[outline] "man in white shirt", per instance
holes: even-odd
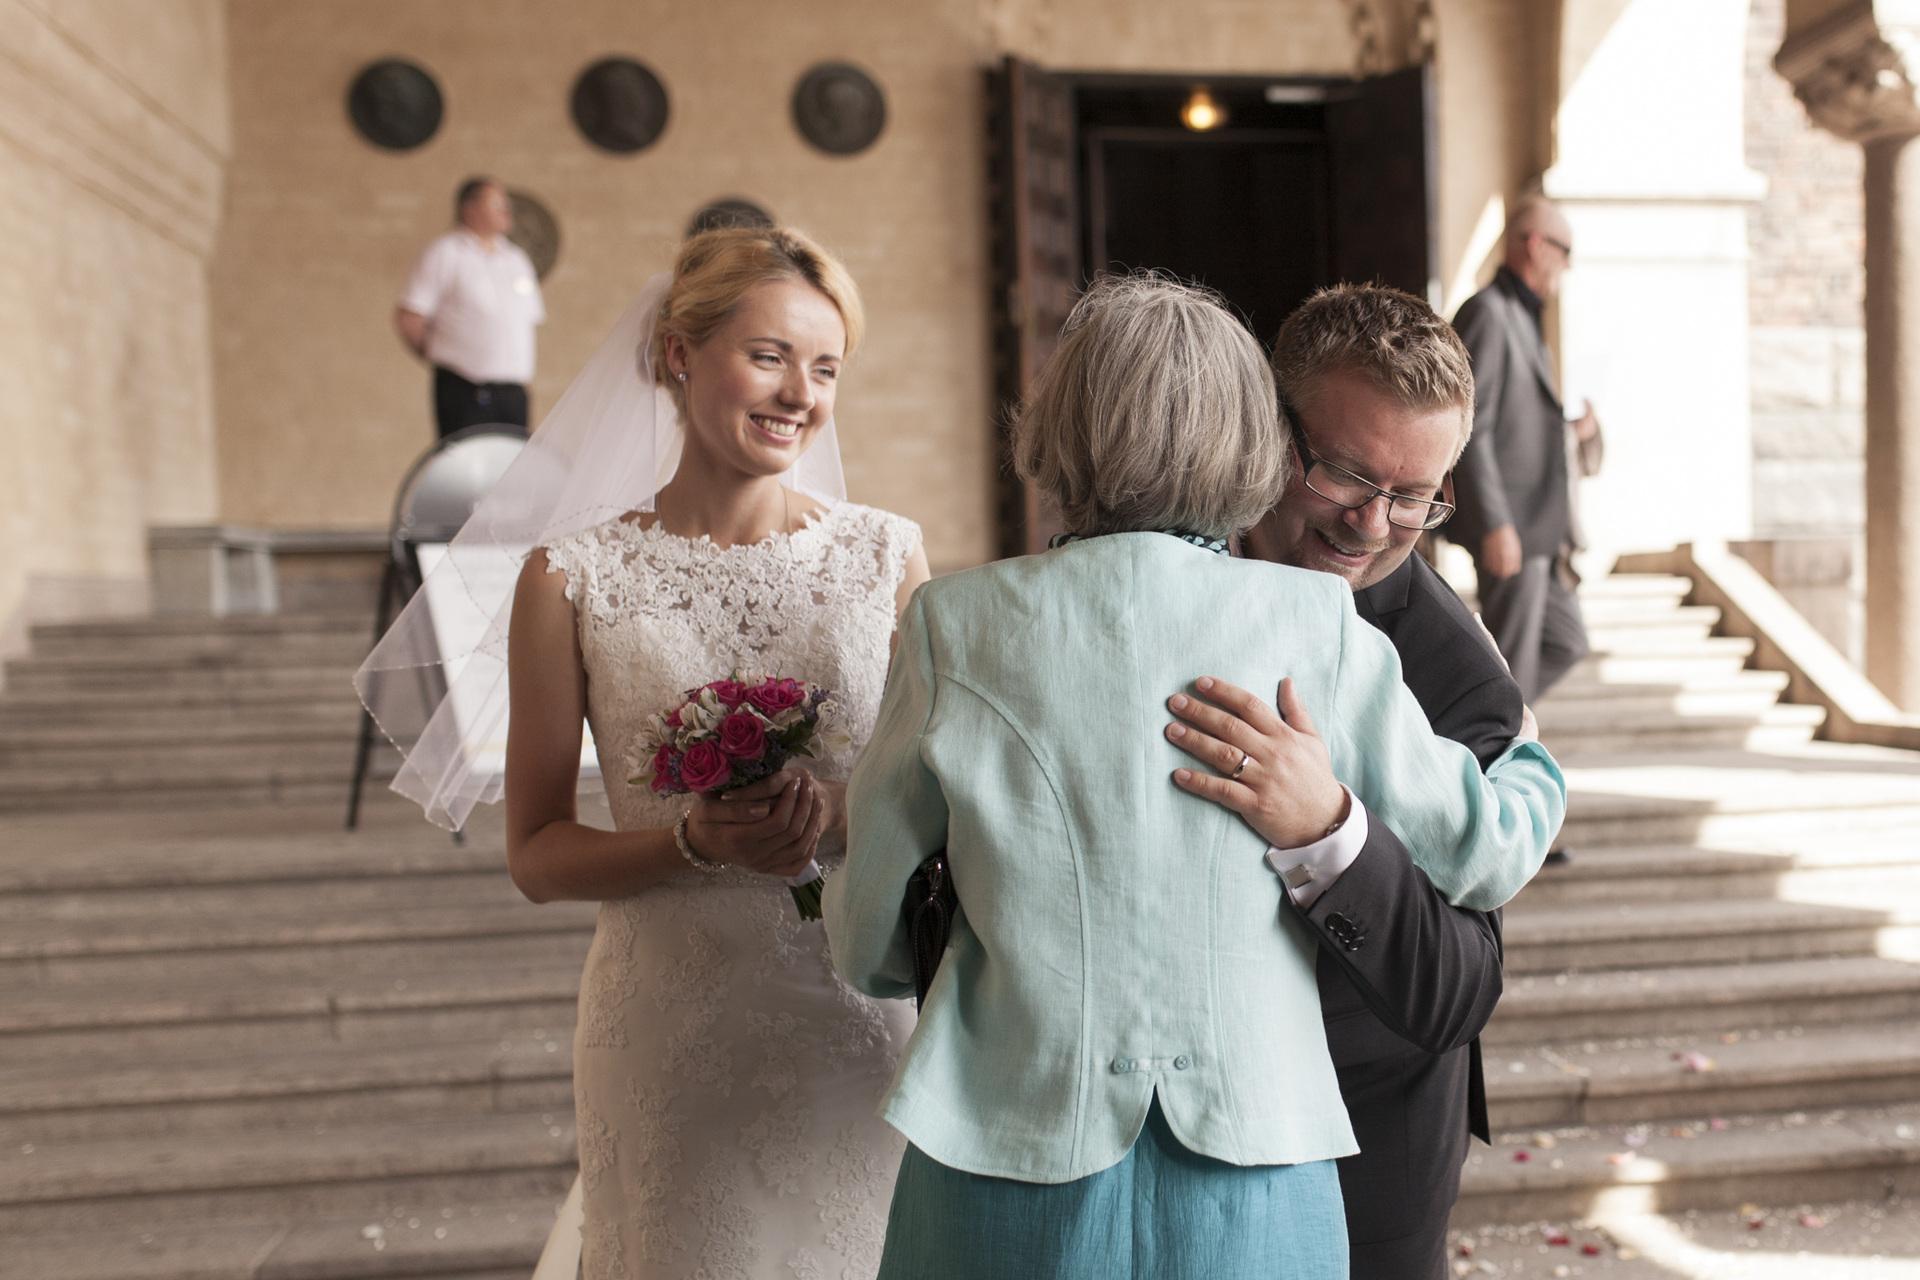
[[[504,423],[526,428],[531,420],[527,386],[534,372],[534,328],[546,319],[536,273],[527,255],[506,237],[512,225],[512,207],[504,187],[491,178],[477,177],[463,182],[456,196],[457,225],[431,242],[413,269],[396,309],[395,325],[406,347],[434,367],[433,402],[440,436],[480,423]]]

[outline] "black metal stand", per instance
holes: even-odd
[[[414,483],[439,456],[479,436],[509,436],[524,443],[525,428],[483,423],[448,435],[427,451],[410,467],[397,493],[389,528],[389,556],[382,575],[371,642],[376,647],[396,616],[424,583],[417,546],[423,543],[449,543],[481,495],[478,491],[460,496],[456,509],[448,510],[443,493],[440,508],[431,518],[422,513]],[[357,830],[363,790],[378,727],[370,710],[362,703],[344,825],[347,830]],[[448,693],[444,670],[435,662],[416,665],[423,711],[429,715]],[[457,829],[451,833],[455,845],[464,844],[464,834]]]

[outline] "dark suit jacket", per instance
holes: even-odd
[[[1452,323],[1471,355],[1476,401],[1472,435],[1454,471],[1456,510],[1444,533],[1478,557],[1484,534],[1507,523],[1516,526],[1524,555],[1554,557],[1577,540],[1568,454],[1571,436],[1536,313],[1537,300],[1517,277],[1503,267],[1491,284],[1464,302]],[[1582,463],[1589,471],[1597,469],[1597,457]]]
[[[1489,1138],[1478,1038],[1502,991],[1500,917],[1453,908],[1420,871],[1394,833],[1372,819],[1360,856],[1302,917],[1319,939],[1318,978],[1330,1050],[1362,1153],[1339,1163],[1356,1280],[1436,1280],[1446,1274],[1445,1235],[1471,1133]],[[1484,767],[1504,751],[1521,727],[1523,704],[1518,688],[1470,613],[1435,571],[1416,554],[1384,581],[1355,595],[1357,611],[1390,639],[1401,657],[1404,678],[1437,733],[1467,745]]]

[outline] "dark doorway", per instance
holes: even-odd
[[[1302,298],[1331,279],[1330,174],[1325,102],[1320,86],[1287,85],[1292,100],[1268,102],[1264,85],[1207,85],[1208,99],[1227,115],[1217,128],[1197,132],[1182,125],[1180,112],[1196,82],[1082,77],[1075,95],[1084,214],[1082,240],[1086,274],[1151,267],[1214,289],[1225,297],[1260,340],[1270,342],[1282,319]]]
[[[1222,293],[1263,346],[1270,345],[1284,317],[1313,290],[1339,280],[1378,280],[1425,295],[1432,263],[1430,78],[1425,67],[1371,80],[1123,75],[1052,72],[1010,58],[990,76],[997,394],[1005,416],[1048,354],[1074,298],[1098,271],[1155,267]],[[1021,485],[1005,476],[999,504],[1004,555],[1037,550],[1058,526]],[[1181,107],[1202,87],[1226,117],[1217,127],[1198,132],[1182,124]]]
[[[1098,271],[1157,268],[1221,292],[1260,340],[1269,342],[1292,307],[1330,278],[1326,162],[1322,140],[1283,134],[1172,139],[1132,130],[1097,130],[1087,138],[1088,262]],[[1194,193],[1192,198],[1166,198],[1181,191]]]

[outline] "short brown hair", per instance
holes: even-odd
[[[843,264],[803,233],[787,227],[730,227],[705,231],[688,239],[680,248],[654,333],[651,351],[655,379],[679,395],[679,386],[667,375],[666,338],[676,335],[693,347],[701,344],[722,326],[750,289],[769,280],[799,279],[823,293],[839,311],[846,333],[845,355],[851,357],[863,334],[864,313],[857,287]]]
[[[1455,331],[1422,300],[1403,291],[1380,285],[1339,284],[1316,292],[1287,318],[1278,336],[1272,358],[1275,377],[1287,412],[1295,412],[1311,399],[1318,379],[1335,372],[1353,373],[1410,408],[1421,410],[1459,409],[1462,420],[1459,448],[1464,448],[1472,426],[1475,405],[1473,376],[1468,352]]]
[[[1075,306],[1057,349],[1039,373],[1014,426],[1013,459],[1017,474],[1055,502],[1071,531],[1082,535],[1172,529],[1221,537],[1249,526],[1276,503],[1286,485],[1289,454],[1265,357],[1253,335],[1211,293],[1153,273],[1102,278]]]

